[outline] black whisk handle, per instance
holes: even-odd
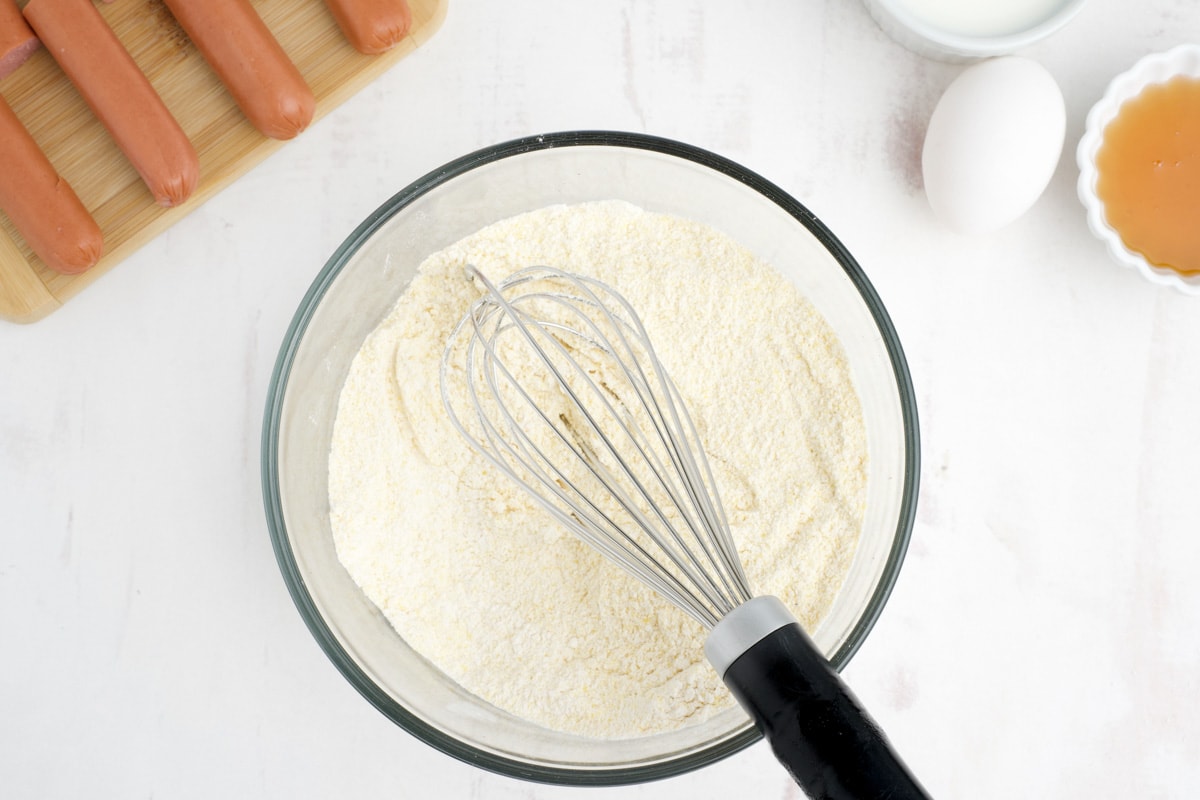
[[[730,664],[722,677],[742,706],[752,717],[780,761],[812,800],[929,800],[927,794],[838,675],[798,624],[790,623],[766,635]]]

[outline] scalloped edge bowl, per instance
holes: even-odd
[[[1117,116],[1123,103],[1137,96],[1148,86],[1164,82],[1181,75],[1200,78],[1200,43],[1178,45],[1170,50],[1144,56],[1129,69],[1116,77],[1109,83],[1103,96],[1090,110],[1086,118],[1085,131],[1078,145],[1076,158],[1080,173],[1077,185],[1078,195],[1087,212],[1088,227],[1106,246],[1107,251],[1117,263],[1136,270],[1152,283],[1172,287],[1186,294],[1200,296],[1200,274],[1185,275],[1169,268],[1152,264],[1141,254],[1127,247],[1116,229],[1109,224],[1104,214],[1104,205],[1096,193],[1097,173],[1095,158],[1102,142],[1104,129]]]

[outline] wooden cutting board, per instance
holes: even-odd
[[[97,6],[189,137],[199,155],[201,180],[192,197],[178,208],[166,209],[157,206],[144,184],[44,48],[40,48],[18,70],[0,82],[0,92],[94,217],[104,236],[105,252],[98,264],[82,275],[65,277],[47,268],[32,252],[6,216],[0,212],[0,317],[15,322],[33,322],[46,316],[130,254],[286,143],[265,138],[245,120],[225,89],[160,0],[117,0]],[[413,21],[409,37],[384,55],[360,55],[346,41],[322,0],[256,0],[252,3],[315,92],[317,119],[331,111],[432,36],[444,19],[447,0],[409,0]]]

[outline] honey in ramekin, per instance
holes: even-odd
[[[1101,144],[1096,156],[1097,194],[1104,205],[1105,216],[1129,249],[1141,253],[1150,263],[1186,274],[1200,274],[1200,77],[1179,76],[1161,83],[1152,84],[1121,106],[1116,117],[1104,129]]]

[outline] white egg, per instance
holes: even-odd
[[[1010,224],[1032,207],[1048,185],[1061,156],[1065,132],[1065,108],[1062,93],[1052,76],[1039,64],[1026,58],[1009,56],[984,61],[965,69],[949,86],[935,108],[928,125],[921,159],[926,195],[937,217],[957,232],[972,234],[992,232]]]

